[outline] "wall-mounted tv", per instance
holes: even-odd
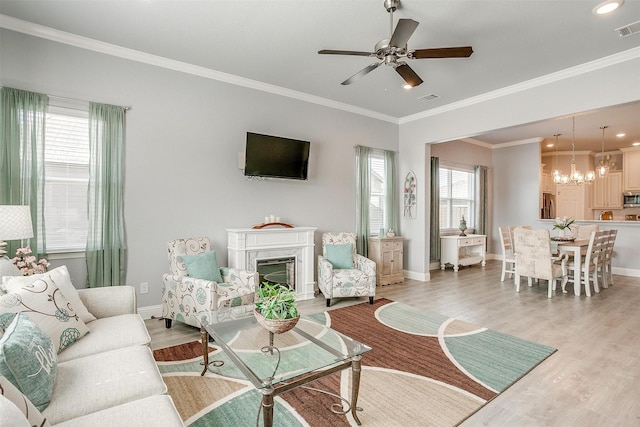
[[[272,178],[280,178],[306,180],[307,178],[310,142],[286,138],[247,132],[244,175]]]

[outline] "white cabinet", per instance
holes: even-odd
[[[565,216],[576,219],[592,218],[591,205],[591,186],[588,184],[562,184],[557,186],[556,209],[555,217],[563,217]]]
[[[617,172],[610,172],[603,178],[596,178],[593,183],[593,203],[592,207],[595,209],[607,208],[616,209],[623,209],[622,191],[623,179],[622,172]]]
[[[551,173],[544,172],[542,175],[542,186],[541,191],[544,193],[548,193],[555,194],[556,190],[556,184],[554,183],[553,176]]]
[[[458,236],[455,235],[451,236],[441,236],[441,270],[445,270],[446,264],[451,264],[456,273],[459,269],[459,264],[464,266],[481,263],[484,267],[486,263],[486,235],[478,235]]]
[[[377,284],[383,285],[404,282],[403,269],[403,237],[371,237],[369,240],[368,257],[376,263],[376,272]]]
[[[628,191],[635,192],[640,191],[640,149],[636,148],[622,148],[619,150],[623,151],[623,185],[624,191]]]

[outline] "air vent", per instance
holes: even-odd
[[[429,94],[418,98],[419,100],[426,101],[431,101],[439,98],[441,97],[435,94]]]
[[[623,27],[622,27],[615,29],[615,32],[622,38],[627,37],[636,33],[640,32],[640,21],[636,21],[636,22],[630,24]]]

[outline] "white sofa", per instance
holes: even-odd
[[[85,323],[90,332],[57,354],[57,371],[50,402],[41,412],[51,426],[67,427],[94,426],[139,426],[143,425],[175,427],[184,425],[171,399],[167,394],[167,388],[158,369],[149,346],[150,338],[143,320],[136,312],[136,291],[131,285],[77,290],[80,299],[87,309],[96,319]],[[0,394],[0,420],[7,419],[17,405]],[[0,276],[7,271],[6,265],[0,268]],[[35,425],[24,417],[25,425]]]

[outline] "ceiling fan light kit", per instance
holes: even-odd
[[[375,44],[373,52],[338,50],[329,49],[319,50],[318,54],[346,55],[376,57],[379,61],[364,68],[341,83],[343,85],[348,85],[384,64],[393,67],[406,83],[404,87],[409,88],[418,86],[424,82],[417,73],[405,62],[400,60],[406,58],[411,60],[418,59],[461,58],[469,57],[474,51],[471,46],[409,50],[407,43],[409,39],[413,34],[420,23],[411,19],[399,19],[394,31],[393,28],[393,12],[400,6],[400,0],[384,0],[384,7],[390,15],[390,35],[388,39],[384,39]]]

